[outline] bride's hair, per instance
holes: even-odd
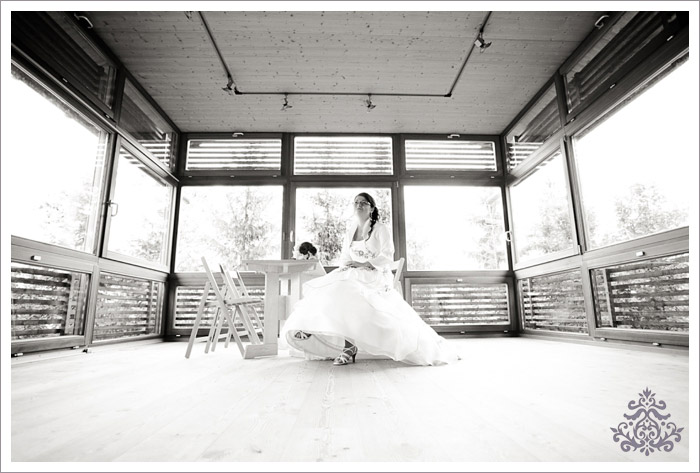
[[[367,239],[371,237],[373,230],[374,226],[379,219],[380,215],[375,201],[373,197],[366,193],[363,192],[358,194],[358,196],[361,196],[367,200],[370,204],[373,210],[370,215],[370,228]]]

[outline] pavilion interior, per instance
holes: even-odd
[[[3,195],[2,222],[11,235],[9,288],[3,292],[3,313],[11,313],[10,392],[11,462],[273,462],[376,462],[689,461],[693,399],[691,343],[691,271],[690,215],[696,215],[697,145],[683,138],[697,136],[697,60],[690,55],[689,11],[13,11],[2,20],[11,30],[11,74],[3,74]],[[301,241],[314,242],[325,270],[335,269],[353,197],[364,190],[374,196],[383,222],[391,227],[396,259],[406,261],[399,278],[402,296],[463,358],[457,363],[435,367],[414,366],[361,353],[355,364],[341,366],[289,356],[281,340],[278,355],[245,359],[233,341],[210,350],[207,341],[217,310],[210,292],[201,257],[215,268],[216,283],[223,284],[219,264],[239,272],[251,296],[260,298],[254,330],[264,328],[266,274],[247,269],[246,260],[292,260]],[[630,403],[655,397],[665,421],[657,426],[661,441],[643,443],[627,425]],[[290,296],[280,298],[281,313],[291,310]],[[189,358],[184,356],[191,335],[196,338]],[[234,333],[248,328],[241,318]]]

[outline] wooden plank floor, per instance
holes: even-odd
[[[184,359],[185,343],[158,343],[102,347],[91,353],[53,358],[37,356],[16,360],[12,366],[12,461],[310,461],[688,461],[688,352],[578,344],[521,337],[450,339],[464,359],[456,364],[438,367],[414,367],[391,361],[359,357],[355,365],[336,367],[329,362],[309,361],[285,356],[243,361],[235,346],[205,355],[201,342],[195,345],[191,359]],[[629,402],[648,386],[665,402],[677,425],[687,427],[672,452],[656,452],[647,457],[638,452],[623,453],[609,430],[623,420]]]

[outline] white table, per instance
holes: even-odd
[[[319,263],[314,260],[295,260],[242,260],[242,265],[246,270],[265,273],[264,323],[263,344],[247,346],[243,357],[247,359],[262,356],[276,355],[278,352],[279,322],[288,316],[288,311],[301,296],[302,273],[315,267]],[[282,294],[280,281],[288,281],[289,287],[289,294]]]

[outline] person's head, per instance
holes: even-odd
[[[379,219],[379,213],[374,198],[369,194],[362,192],[355,197],[353,206],[355,215],[359,222],[363,223],[368,220],[370,221],[370,229],[368,237],[371,236],[374,226]]]
[[[317,250],[310,242],[303,242],[299,247],[299,253],[303,258],[308,259],[316,256]]]

